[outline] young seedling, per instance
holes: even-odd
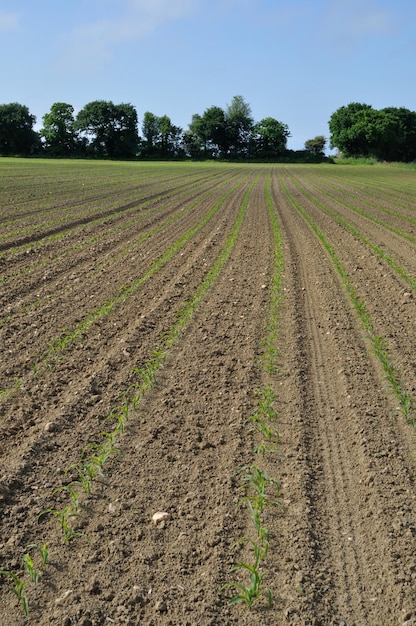
[[[259,550],[262,549],[260,560],[264,560],[267,555],[269,547],[269,533],[267,528],[263,526],[260,515],[260,511],[256,510],[249,501],[247,504],[253,522],[256,528],[257,534],[260,541]]]
[[[24,565],[25,572],[27,573],[35,585],[37,585],[39,579],[39,575],[35,568],[35,565],[33,560],[30,554],[29,553],[25,553],[23,557]]]
[[[41,569],[44,569],[48,561],[49,555],[48,548],[46,543],[42,543],[44,544],[40,546],[37,544],[30,544],[27,549],[29,550],[30,549],[34,548],[39,554],[41,558]]]
[[[80,505],[79,504],[79,497],[78,492],[72,486],[76,484],[74,481],[73,483],[56,488],[53,492],[53,495],[59,492],[64,492],[68,493],[72,501],[73,506],[74,510],[78,511]]]
[[[268,492],[270,488],[274,489],[276,499],[280,494],[280,485],[276,478],[270,478],[265,470],[260,469],[254,465],[247,466],[243,466],[240,471],[248,470],[249,473],[246,474],[243,479],[245,483],[241,488],[246,491],[246,495],[239,501],[238,506],[240,506],[245,502],[250,502],[256,511],[263,511],[265,505],[272,505],[270,504],[280,505],[276,500],[270,500]],[[253,492],[255,493],[249,493],[249,491]]]
[[[73,539],[80,536],[84,535],[75,531],[70,522],[74,518],[79,517],[72,505],[68,505],[68,506],[61,510],[55,509],[49,509],[41,512],[38,517],[39,518],[44,515],[49,514],[54,515],[58,520],[61,526],[63,534],[63,539],[65,544],[69,543]]]
[[[26,585],[26,582],[22,581],[17,575],[10,571],[6,570],[0,570],[0,575],[2,575],[11,578],[14,584],[12,591],[21,602],[25,614],[27,617],[29,613],[28,598],[23,594],[23,590]]]
[[[262,549],[252,539],[244,538],[234,544],[249,542],[252,546],[255,558],[254,564],[240,562],[231,568],[232,572],[241,570],[249,572],[250,584],[247,586],[238,581],[232,581],[222,586],[220,591],[227,588],[235,588],[239,593],[230,599],[229,604],[234,604],[241,601],[245,602],[248,608],[251,609],[255,601],[260,597],[262,590],[262,583],[264,575],[260,572],[259,568],[262,557]],[[268,604],[270,609],[272,605],[272,597],[270,589],[267,590]]]

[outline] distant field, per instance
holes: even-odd
[[[416,185],[414,169],[384,166],[102,162],[0,159],[0,571],[0,621],[5,624],[66,625],[201,625],[412,624],[416,617],[415,399],[416,395]]]

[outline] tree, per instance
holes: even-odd
[[[242,96],[238,95],[233,97],[231,104],[227,106],[225,116],[229,146],[232,157],[248,156],[250,140],[250,136],[252,131],[254,122],[251,111],[250,105],[246,102]]]
[[[16,103],[4,104],[0,106],[0,154],[5,155],[30,155],[39,145],[39,135],[32,129],[36,121],[36,116],[31,115],[27,106]]]
[[[365,119],[373,110],[370,105],[358,103],[350,103],[349,105],[341,107],[331,115],[329,122],[330,136],[330,148],[336,147],[347,156],[368,156],[368,141],[365,130]]]
[[[290,136],[290,133],[287,125],[271,117],[267,117],[254,125],[253,129],[255,149],[257,156],[263,158],[271,158],[279,156],[286,150],[287,140]]]
[[[144,115],[142,126],[142,132],[144,136],[145,140],[144,150],[146,154],[150,155],[154,153],[156,149],[156,143],[158,139],[159,135],[159,129],[158,118],[151,112],[147,111]]]
[[[324,156],[324,151],[326,144],[327,140],[323,135],[319,135],[312,139],[305,141],[305,149],[315,157],[319,158]]]
[[[211,157],[222,156],[226,154],[228,150],[227,125],[224,110],[217,106],[212,106],[207,109],[201,117],[199,114],[194,114],[189,128],[192,134],[199,139],[200,150],[203,150],[204,157]]]
[[[182,137],[182,148],[185,156],[195,159],[200,159],[203,155],[201,148],[200,142],[198,138],[189,128],[183,132]]]
[[[399,108],[390,107],[382,109],[382,112],[389,115],[394,119],[396,127],[395,140],[394,145],[390,144],[389,149],[389,155],[388,160],[392,160],[409,162],[416,159],[416,112],[403,107]]]
[[[177,135],[177,129],[172,124],[171,120],[166,114],[158,118],[159,136],[159,141],[158,143],[160,152],[165,159],[168,155],[174,153],[174,140]]]
[[[75,127],[89,138],[89,148],[92,153],[99,156],[116,157],[133,157],[137,152],[139,140],[137,127],[138,121],[136,109],[130,104],[124,104],[115,105],[110,101],[99,100],[88,103],[78,114],[76,118]]]
[[[176,157],[185,151],[182,146],[182,129],[172,124],[171,120],[166,114],[159,117],[150,112],[146,112],[142,124],[142,130],[145,140],[142,152],[143,156],[156,156],[162,158],[169,158]]]
[[[329,123],[331,134],[331,147],[338,147],[346,156],[369,156],[385,160],[413,160],[416,156],[416,113],[403,108],[397,109],[393,107],[377,110],[368,105],[353,103],[346,107],[342,107],[332,114]]]
[[[51,111],[43,116],[43,127],[39,133],[45,140],[47,151],[56,156],[63,156],[72,154],[75,150],[77,145],[77,134],[75,128],[74,109],[72,105],[60,102],[52,104]]]

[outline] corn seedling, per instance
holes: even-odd
[[[80,484],[85,494],[90,495],[91,491],[91,485],[93,477],[89,475],[88,471],[86,471],[86,466],[81,463],[77,463],[68,467],[65,472],[66,474],[73,470],[77,472],[78,476],[78,480],[71,483],[71,484],[75,484],[77,482]]]
[[[263,551],[261,547],[252,540],[248,538],[243,538],[233,545],[241,543],[250,543],[255,557],[254,564],[243,562],[239,562],[231,568],[231,572],[242,571],[247,571],[249,575],[250,585],[245,585],[238,581],[232,581],[222,586],[220,591],[229,588],[235,588],[238,593],[228,601],[230,605],[235,604],[240,601],[245,602],[248,608],[251,609],[255,601],[260,597],[262,590],[262,585],[264,574],[261,573],[259,568],[263,555]],[[272,605],[272,597],[270,589],[267,590],[268,603],[269,609]]]
[[[269,547],[269,533],[267,528],[263,526],[260,515],[260,511],[254,508],[251,502],[248,502],[247,505],[253,522],[256,528],[258,539],[260,540],[263,553],[261,556],[262,561],[267,555]]]
[[[274,504],[279,505],[277,501],[271,499],[268,492],[272,488],[274,492],[273,497],[279,498],[280,492],[280,485],[277,479],[270,478],[265,470],[260,469],[254,465],[244,466],[239,471],[249,471],[243,478],[244,484],[241,488],[247,494],[241,498],[238,504],[239,508],[245,502],[251,503],[255,510],[262,512],[265,506]]]
[[[53,496],[57,493],[62,492],[68,493],[72,501],[73,509],[78,512],[79,506],[79,496],[77,492],[73,487],[76,483],[70,483],[72,484],[62,486],[57,488],[53,491]]]
[[[25,572],[27,573],[35,585],[38,583],[39,578],[39,574],[35,568],[35,565],[33,560],[30,554],[29,553],[25,553],[23,557],[24,565]]]
[[[44,515],[50,514],[56,517],[60,523],[63,534],[63,540],[65,544],[69,543],[73,539],[83,535],[82,533],[76,532],[70,522],[75,518],[79,516],[76,511],[72,505],[68,505],[68,506],[61,510],[57,509],[48,509],[40,513],[38,517],[39,518]]]
[[[25,614],[27,617],[29,613],[28,598],[23,593],[24,587],[26,586],[26,582],[22,581],[17,575],[10,571],[6,570],[0,570],[0,575],[8,577],[13,581],[15,587],[12,587],[12,591],[21,602]]]
[[[49,556],[48,548],[46,543],[42,543],[44,544],[40,546],[37,544],[33,544],[29,545],[27,549],[31,549],[33,548],[37,551],[41,558],[41,569],[44,569],[47,564]]]

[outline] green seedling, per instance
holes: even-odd
[[[86,495],[90,495],[91,491],[91,484],[94,476],[90,476],[87,471],[86,466],[80,463],[78,463],[68,467],[65,472],[66,474],[74,469],[78,475],[78,480],[70,484],[79,483]]]
[[[75,486],[76,482],[72,482],[74,483],[56,488],[53,492],[53,495],[60,492],[64,492],[68,493],[72,501],[73,506],[74,510],[78,511],[80,505],[79,502],[79,497],[78,493],[74,488],[74,484]]]
[[[255,448],[255,452],[264,454],[268,450],[275,450],[280,438],[278,430],[275,426],[271,424],[277,421],[277,412],[272,406],[275,399],[274,391],[270,387],[266,387],[259,391],[257,395],[261,397],[253,413],[246,421],[251,422],[252,426],[249,432],[257,432],[264,440]],[[267,447],[266,443],[273,444]]]
[[[11,578],[14,584],[12,591],[21,602],[25,614],[27,617],[29,613],[28,598],[23,594],[23,590],[26,585],[26,582],[22,581],[17,575],[10,571],[6,570],[0,570],[0,575],[2,575]]]
[[[38,517],[39,518],[44,515],[50,514],[56,517],[60,523],[63,534],[63,539],[65,544],[69,543],[73,539],[80,536],[84,534],[76,532],[70,522],[75,518],[79,516],[72,505],[68,505],[68,506],[61,510],[55,509],[48,509],[40,513]]]
[[[40,546],[37,544],[30,544],[27,549],[35,549],[39,554],[41,558],[41,569],[44,569],[47,564],[49,556],[48,548],[46,543],[42,543],[44,544]]]
[[[245,502],[250,502],[257,511],[263,511],[264,506],[273,504],[280,505],[277,501],[270,499],[268,491],[272,488],[274,492],[273,497],[279,498],[280,492],[280,484],[277,479],[270,478],[265,470],[260,469],[254,465],[240,467],[240,471],[248,470],[248,472],[243,479],[245,484],[241,488],[246,491],[246,495],[239,501],[238,506],[240,506]]]
[[[247,586],[238,581],[232,581],[222,586],[220,590],[221,591],[227,588],[235,588],[239,593],[230,599],[229,604],[235,604],[240,601],[245,602],[248,608],[251,609],[255,601],[260,597],[262,590],[262,584],[264,575],[260,572],[259,568],[262,557],[262,549],[252,539],[244,538],[234,544],[234,546],[240,543],[246,542],[250,543],[253,549],[255,560],[253,565],[241,561],[231,568],[231,572],[239,571],[243,570],[249,573],[250,584]],[[270,589],[267,590],[268,606],[270,609],[272,605],[272,595]]]
[[[269,547],[269,533],[267,528],[263,526],[260,515],[260,512],[254,508],[250,501],[248,504],[248,508],[253,522],[256,528],[257,534],[261,544],[259,547],[262,551],[260,558],[260,560],[264,560],[267,555]]]
[[[23,557],[24,565],[24,567],[26,572],[32,580],[35,585],[37,584],[39,579],[39,575],[35,568],[35,565],[33,560],[30,554],[29,553],[25,553]]]

